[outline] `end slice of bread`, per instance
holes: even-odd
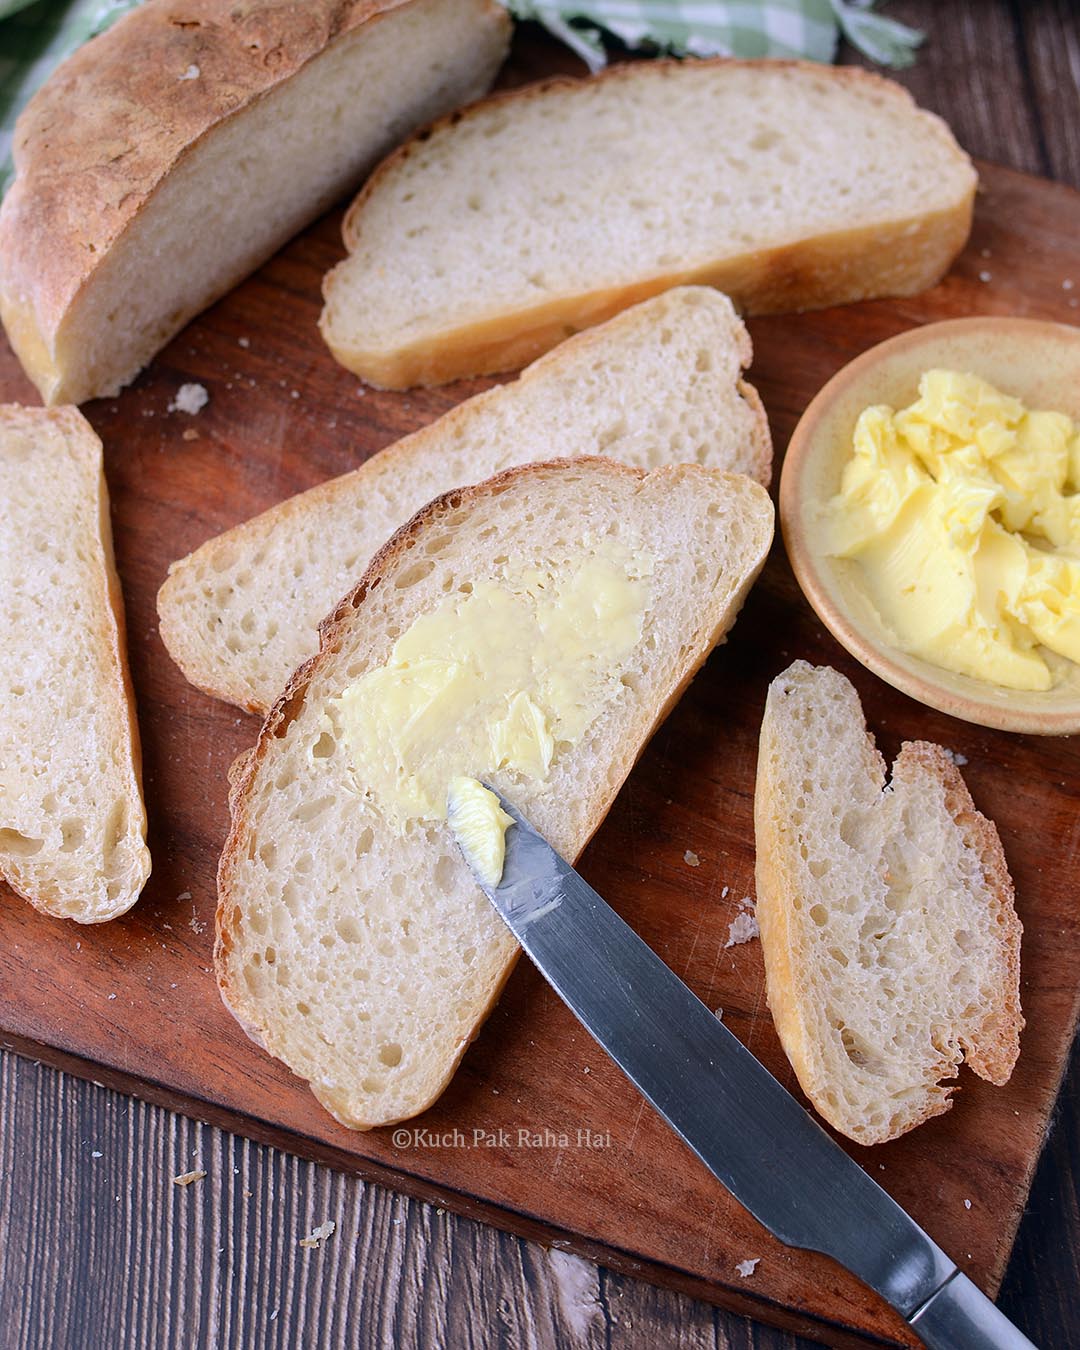
[[[605,460],[585,459],[520,467],[432,502],[391,539],[323,628],[321,650],[293,678],[262,728],[257,747],[236,766],[231,803],[232,825],[219,870],[216,965],[224,1001],[254,1039],[307,1080],[320,1101],[344,1124],[361,1129],[413,1116],[437,1098],[494,1003],[516,959],[517,945],[468,872],[445,821],[410,819],[402,829],[389,821],[372,790],[360,792],[340,725],[340,696],[355,680],[387,663],[397,638],[452,597],[513,575],[547,576],[555,586],[605,548],[648,558],[648,594],[639,634],[620,669],[605,673],[608,696],[575,742],[557,742],[546,778],[503,767],[490,775],[566,857],[576,857],[599,825],[646,742],[713,647],[730,627],[770,547],[773,515],[767,492],[747,477],[686,465],[647,473]]]
[[[794,62],[717,60],[619,65],[591,79],[550,81],[490,97],[418,134],[379,166],[348,212],[343,233],[350,256],[326,276],[321,331],[338,361],[376,385],[401,388],[519,367],[576,331],[675,284],[714,284],[750,314],[788,312],[922,290],[937,282],[968,237],[977,174],[942,120],[918,108],[902,87],[867,72]]]
[[[886,765],[869,735],[855,689],[839,672],[798,661],[771,683],[762,727],[755,798],[757,910],[766,969],[768,1000],[783,1046],[810,1101],[835,1128],[862,1145],[886,1141],[949,1109],[953,1088],[941,1083],[956,1076],[961,1060],[995,1085],[1007,1082],[1017,1057],[1023,1020],[1019,1000],[1020,923],[1015,912],[1013,890],[997,829],[976,810],[958,769],[942,747],[925,742],[905,742],[886,783]]]
[[[181,13],[171,0],[146,0],[55,69],[18,119],[14,139],[16,177],[0,208],[0,317],[23,366],[47,404],[74,403],[117,393],[186,322],[245,277],[304,226],[357,186],[372,165],[418,126],[487,90],[506,52],[511,24],[495,0],[315,0],[227,4],[220,0],[186,0]]]
[[[425,503],[454,488],[481,481],[519,463],[598,454],[647,470],[682,460],[748,474],[767,486],[772,463],[768,422],[755,390],[740,378],[752,355],[749,336],[726,296],[706,288],[681,288],[644,303],[598,328],[569,341],[528,369],[518,380],[472,398],[429,426],[378,453],[357,470],[296,496],[210,541],[172,565],[158,598],[161,636],[174,660],[195,686],[249,710],[267,713],[293,671],[318,649],[318,624],[357,579],[381,545]]]
[[[101,442],[76,409],[40,410],[9,405],[0,408],[0,571],[7,629],[0,651],[0,876],[44,913],[92,924],[120,915],[135,902],[150,872],[150,858],[145,842],[146,818],[141,794],[139,740],[127,664],[122,599],[114,565]]]

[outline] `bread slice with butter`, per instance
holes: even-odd
[[[93,924],[118,916],[135,902],[151,870],[140,778],[139,738],[127,665],[122,597],[114,565],[101,442],[75,408],[46,409],[0,406],[0,587],[5,609],[5,636],[0,651],[0,876],[45,914]]]
[[[1000,1085],[1008,1080],[1018,1054],[1022,1019],[1019,996],[1020,927],[1002,845],[994,825],[977,811],[954,761],[939,745],[905,742],[886,782],[886,765],[868,733],[855,689],[839,672],[797,661],[770,685],[762,727],[755,798],[757,913],[765,962],[768,1000],[781,1041],[808,1098],[830,1124],[861,1145],[887,1141],[950,1108],[952,1088],[941,1083],[956,1076],[962,1059],[983,1078]]]
[[[234,766],[232,824],[219,869],[216,968],[225,1002],[255,1040],[302,1077],[337,1120],[356,1129],[385,1124],[419,1113],[439,1095],[499,994],[518,954],[513,940],[470,876],[444,818],[449,780],[464,772],[487,777],[516,802],[564,855],[575,859],[598,827],[647,740],[735,617],[769,550],[774,514],[766,491],[747,477],[684,464],[645,472],[599,458],[521,466],[432,502],[392,538],[321,630],[321,651],[295,674],[262,728],[256,748]]]
[[[187,321],[239,282],[299,230],[356,186],[376,161],[416,127],[487,90],[507,50],[511,22],[496,0],[247,0],[242,5],[221,0],[148,0],[64,61],[34,96],[16,125],[14,140],[15,179],[0,208],[0,313],[12,345],[46,404],[73,403],[118,392]]]
[[[748,474],[768,485],[772,450],[767,420],[756,391],[740,378],[752,355],[749,336],[727,297],[707,288],[681,288],[647,301],[615,319],[562,345],[512,383],[473,397],[429,426],[377,454],[357,470],[296,496],[210,541],[172,565],[158,598],[161,637],[188,679],[203,690],[253,711],[268,712],[293,670],[318,649],[318,624],[359,576],[386,539],[424,504],[444,492],[525,462],[598,453],[644,469],[685,460]]]
[[[716,285],[749,314],[788,312],[923,290],[938,281],[968,238],[976,172],[942,120],[918,108],[902,87],[861,70],[782,61],[698,61],[625,64],[588,80],[551,80],[488,99],[419,133],[378,168],[349,210],[343,230],[349,257],[330,272],[324,284],[323,335],[339,362],[378,386],[402,388],[519,367],[574,332],[660,291],[688,282]]]

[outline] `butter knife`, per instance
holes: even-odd
[[[499,801],[514,823],[507,829],[503,873],[497,884],[477,881],[535,965],[599,1044],[736,1199],[784,1244],[825,1253],[854,1273],[899,1312],[931,1350],[1021,1350],[1032,1345],[918,1225],[839,1146],[721,1022],[546,841],[501,795]]]

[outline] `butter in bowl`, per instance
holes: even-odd
[[[988,317],[948,321],[909,331],[872,349],[841,370],[812,401],[791,438],[780,484],[780,517],[787,550],[800,585],[819,617],[848,651],[886,681],[929,706],[980,725],[1038,734],[1066,735],[1080,728],[1080,328],[1025,319]]]

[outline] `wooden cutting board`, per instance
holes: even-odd
[[[179,336],[129,391],[85,409],[104,441],[142,732],[154,875],[131,915],[93,930],[46,919],[6,891],[0,894],[0,1040],[11,1048],[227,1127],[832,1344],[913,1344],[897,1317],[829,1259],[782,1248],[747,1216],[638,1096],[525,962],[441,1101],[398,1139],[390,1130],[355,1135],[336,1125],[295,1077],[249,1043],[220,1002],[211,972],[216,859],[227,828],[226,768],[254,740],[258,722],[189,688],[167,656],[156,632],[155,594],[169,563],[223,528],[355,464],[491,382],[400,395],[370,391],[334,363],[316,333],[321,275],[341,254],[337,216],[325,219]],[[837,666],[854,679],[882,748],[891,758],[904,738],[930,738],[967,757],[964,773],[979,807],[997,821],[1015,879],[1024,926],[1023,997],[1028,1024],[1012,1083],[996,1090],[964,1071],[954,1111],[890,1146],[851,1152],[986,1290],[995,1290],[1005,1266],[1080,1011],[1078,745],[990,732],[925,709],[868,675],[831,640],[800,595],[779,542],[728,643],[712,657],[647,751],[581,864],[585,875],[772,1071],[797,1091],[765,1008],[759,943],[725,947],[740,900],[753,894],[752,797],[758,728],[768,681],[797,656]],[[943,284],[920,297],[752,322],[755,382],[769,412],[779,460],[796,419],[822,384],[849,359],[884,338],[923,322],[979,312],[1080,320],[1079,193],[985,164],[972,242]],[[38,402],[7,347],[0,348],[0,398]],[[203,382],[211,401],[197,417],[167,411],[179,384]],[[739,1277],[736,1263],[759,1257],[752,1276]]]

